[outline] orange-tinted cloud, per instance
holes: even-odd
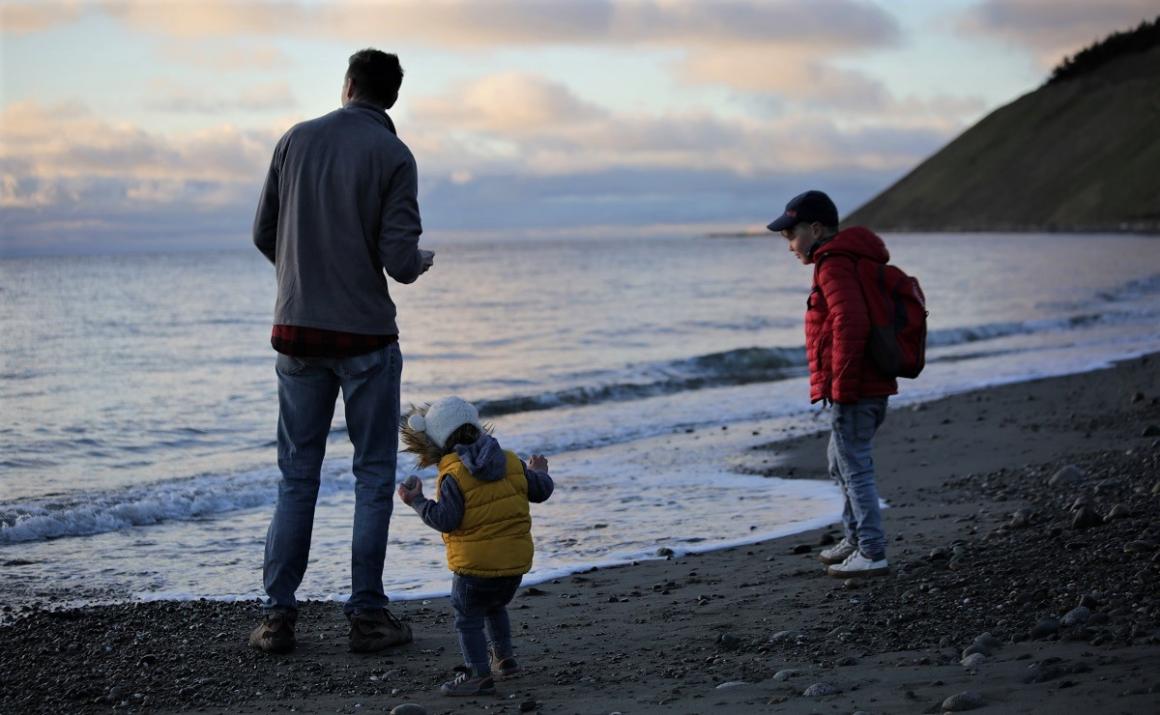
[[[1153,0],[1006,0],[985,0],[964,14],[960,27],[971,33],[994,37],[1020,47],[1027,47],[1045,67],[1050,65],[1115,31],[1129,29],[1160,14],[1160,7]]]

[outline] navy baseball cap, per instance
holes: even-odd
[[[838,212],[834,203],[825,193],[815,190],[810,190],[795,197],[787,203],[784,213],[767,226],[770,231],[779,232],[783,230],[790,229],[800,223],[811,223],[818,222],[828,227],[835,227],[839,224]]]

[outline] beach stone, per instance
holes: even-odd
[[[783,669],[778,671],[774,674],[773,679],[780,682],[783,682],[800,674],[800,671],[795,669]]]
[[[538,703],[533,699],[529,699],[521,702],[519,708],[520,712],[532,712],[538,708]]]
[[[739,680],[737,681],[728,681],[717,685],[715,689],[725,689],[739,686],[748,685],[749,683],[745,681]]]
[[[659,547],[656,552],[656,556],[661,557],[670,557],[674,555],[674,551],[668,547]]]
[[[1145,401],[1145,396],[1142,392],[1137,392],[1133,394],[1133,395],[1130,401],[1133,404]]]
[[[1054,618],[1047,617],[1040,620],[1030,631],[1029,636],[1032,640],[1045,638],[1058,632],[1059,628],[1059,622]]]
[[[974,638],[973,645],[981,647],[992,652],[1001,648],[1003,644],[999,639],[995,637],[989,632],[983,632]]]
[[[808,544],[797,544],[792,547],[791,551],[794,555],[810,553],[812,546]]]
[[[1123,504],[1118,503],[1114,505],[1104,518],[1105,523],[1131,516],[1131,512],[1130,508]]]
[[[1070,627],[1080,625],[1087,623],[1091,615],[1091,610],[1084,606],[1077,606],[1063,616],[1061,620],[1062,625]]]
[[[1024,528],[1030,525],[1033,517],[1033,511],[1028,508],[1022,508],[1013,513],[1011,519],[1007,525],[1011,528]]]
[[[964,668],[973,669],[977,668],[987,660],[987,655],[977,652],[969,655],[963,658],[960,663]]]
[[[818,545],[823,546],[828,546],[837,542],[835,538],[831,533],[826,532],[821,535],[818,540]]]
[[[964,649],[961,655],[962,660],[970,656],[976,654],[980,654],[986,656],[992,655],[993,650],[977,643],[973,643],[973,644]]]
[[[740,648],[742,644],[742,640],[738,637],[730,633],[723,633],[717,638],[717,643],[722,649],[729,650],[736,650]]]
[[[1072,528],[1077,529],[1084,529],[1093,527],[1103,523],[1103,519],[1091,508],[1087,506],[1083,506],[1075,512],[1075,515],[1072,521]]]
[[[799,631],[791,630],[784,630],[774,633],[769,639],[769,641],[774,643],[796,641],[801,639],[802,635]]]
[[[838,688],[828,683],[823,682],[819,682],[811,685],[801,694],[805,697],[820,697],[832,695],[842,692]]]
[[[1144,428],[1141,434],[1142,437],[1149,437],[1160,436],[1160,426],[1153,424],[1151,424]]]
[[[427,710],[421,705],[413,703],[404,703],[394,707],[390,712],[389,715],[427,715]]]
[[[1155,544],[1149,541],[1141,540],[1134,540],[1124,544],[1123,551],[1130,554],[1146,554],[1155,552],[1157,548]]]
[[[1056,472],[1048,481],[1049,486],[1063,486],[1076,484],[1082,481],[1084,477],[1084,473],[1075,465],[1067,465]]]
[[[949,560],[951,556],[951,551],[944,547],[937,547],[930,551],[927,558],[931,561]]]
[[[942,702],[941,706],[944,711],[959,712],[977,709],[985,705],[985,701],[981,694],[975,691],[967,690],[948,697]]]

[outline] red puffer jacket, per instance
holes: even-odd
[[[871,325],[855,268],[856,260],[870,260],[881,263],[889,262],[889,253],[883,241],[870,230],[860,227],[852,227],[841,231],[815,251],[812,259],[815,266],[813,286],[808,300],[805,318],[806,344],[810,376],[811,403],[826,399],[840,403],[851,403],[865,397],[892,395],[897,393],[897,381],[881,374],[865,353]]]

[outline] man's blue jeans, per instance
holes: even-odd
[[[455,616],[454,624],[457,631],[465,664],[473,669],[475,676],[490,674],[490,666],[488,654],[488,639],[499,660],[513,655],[510,621],[506,608],[522,581],[522,576],[486,578],[455,574],[453,578],[451,600]],[[485,624],[487,631],[486,638],[484,632]]]
[[[267,534],[263,573],[267,610],[296,610],[295,594],[307,567],[321,468],[339,389],[343,394],[348,435],[354,445],[353,472],[356,480],[352,552],[352,591],[344,611],[383,608],[387,602],[382,580],[395,483],[400,407],[401,352],[396,342],[374,352],[349,358],[299,358],[278,354],[276,368],[279,389],[278,462],[282,474],[274,516]]]
[[[867,558],[877,560],[885,558],[885,537],[882,524],[872,453],[872,438],[885,418],[887,407],[887,397],[870,397],[848,404],[835,403],[832,407],[832,428],[828,451],[829,472],[844,492],[844,505],[842,519],[846,538]]]

